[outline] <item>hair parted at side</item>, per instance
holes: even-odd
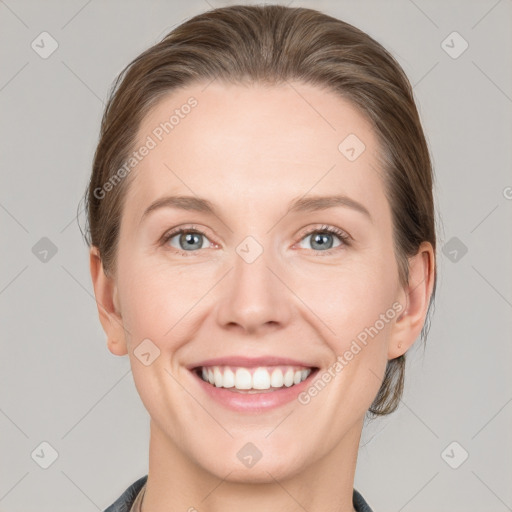
[[[94,157],[91,176],[84,198],[87,215],[86,243],[98,247],[106,274],[115,275],[116,254],[123,203],[132,176],[122,180],[106,194],[97,194],[122,166],[133,149],[141,122],[149,111],[163,95],[190,84],[218,79],[231,83],[279,85],[294,80],[331,90],[353,104],[372,124],[379,142],[379,153],[385,190],[392,212],[394,245],[401,285],[408,282],[408,258],[416,254],[421,243],[427,240],[436,251],[436,238],[433,193],[433,172],[428,148],[409,81],[399,64],[388,51],[366,33],[343,21],[312,9],[267,5],[249,6],[235,5],[205,12],[186,21],[136,58],[120,73],[112,87],[102,120],[99,141]],[[369,411],[374,416],[388,414],[396,410],[403,392],[405,360],[405,354],[388,362],[383,383]],[[420,336],[425,342],[437,281],[436,269],[434,265],[434,286],[425,323]]]

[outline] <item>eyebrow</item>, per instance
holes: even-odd
[[[365,215],[372,222],[371,215],[367,208],[360,203],[349,197],[344,195],[330,195],[328,196],[317,196],[303,197],[291,201],[288,208],[288,213],[294,213],[320,211],[336,207],[347,207]],[[219,217],[215,207],[210,201],[202,198],[191,196],[165,196],[154,201],[151,205],[147,207],[141,217],[140,223],[151,213],[162,208],[172,208],[190,211],[200,212]]]

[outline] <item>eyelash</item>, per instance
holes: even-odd
[[[308,236],[317,233],[327,233],[335,235],[339,238],[342,243],[340,246],[334,247],[325,251],[316,251],[310,248],[309,250],[314,252],[316,256],[331,255],[334,251],[338,250],[344,246],[350,246],[350,236],[339,228],[332,226],[325,225],[320,228],[315,228],[301,234],[299,241]],[[168,243],[170,239],[179,234],[186,233],[194,233],[202,235],[208,239],[208,234],[196,226],[192,226],[187,228],[179,228],[167,233],[162,237],[161,244],[162,246]],[[185,251],[172,247],[171,250],[183,256],[195,256],[200,250],[190,251]]]

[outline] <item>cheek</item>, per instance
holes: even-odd
[[[162,281],[162,277],[152,273],[143,273],[139,271],[138,273],[132,273],[123,291],[124,300],[125,298],[123,312],[127,326],[130,330],[139,332],[144,329],[148,330],[144,334],[148,336],[151,334],[156,337],[161,337],[163,329],[171,327],[168,324],[172,317],[172,313],[173,309],[172,305],[176,303],[175,296],[175,290],[170,286],[165,289],[165,294]]]
[[[378,330],[385,334],[389,328],[389,319],[383,326],[379,320],[387,311],[389,317],[393,317],[392,305],[394,301],[398,278],[395,266],[385,259],[366,255],[366,257],[351,257],[337,265],[305,269],[300,272],[295,272],[293,284],[294,290],[304,303],[308,305],[317,317],[316,324],[322,323],[326,327],[322,331],[337,353],[367,328],[378,322]]]
[[[180,290],[177,281],[168,270],[161,268],[151,268],[143,258],[139,258],[135,255],[127,255],[120,250],[119,264],[118,266],[119,272],[118,287],[121,300],[123,321],[130,345],[134,348],[144,339],[148,338],[158,344],[164,335],[172,328],[181,309]]]
[[[362,416],[373,401],[381,385],[386,366],[390,333],[398,315],[395,294],[397,276],[393,267],[383,261],[371,260],[336,272],[330,271],[330,279],[323,279],[310,280],[309,285],[300,289],[304,303],[313,305],[315,321],[331,354],[329,367],[320,376],[325,384],[326,391],[320,391],[323,398],[315,402],[318,389],[323,389],[324,384],[314,385],[302,395],[303,403],[314,402],[314,414],[323,414],[320,410],[326,402],[333,404],[330,413],[325,413],[332,424],[347,421],[342,411],[351,410]]]

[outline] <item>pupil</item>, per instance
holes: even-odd
[[[313,241],[313,247],[316,243],[321,248],[330,248],[332,245],[332,239],[330,245],[326,239],[327,238],[328,239],[333,237],[331,235],[327,234],[318,234],[314,236]],[[325,246],[327,245],[328,247]]]
[[[201,242],[197,240],[199,240],[200,235],[196,233],[189,233],[182,235],[181,240],[181,241],[185,240],[186,241],[185,248],[187,250],[191,248],[201,248]],[[194,236],[196,241],[194,244]],[[188,248],[187,247],[187,243],[188,245],[189,243]]]

